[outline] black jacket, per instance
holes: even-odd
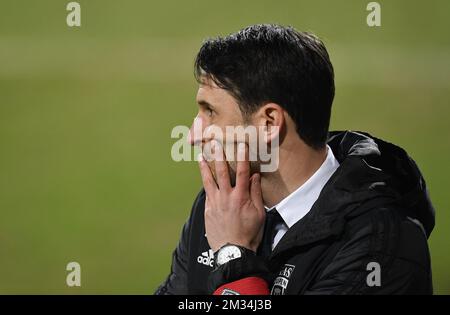
[[[264,262],[266,272],[255,265],[257,275],[266,279],[273,294],[432,294],[432,282],[429,251],[427,240],[434,226],[434,210],[427,193],[425,182],[414,161],[401,148],[363,133],[346,131],[342,132],[331,132],[328,143],[340,165],[324,187],[319,197],[308,214],[289,229],[275,248],[269,260]],[[173,254],[171,271],[167,279],[154,294],[210,294],[219,285],[218,278],[223,282],[236,280],[251,275],[250,271],[237,268],[230,270],[217,270],[213,272],[211,252],[205,235],[204,218],[205,192],[201,191],[195,200],[189,220],[184,226],[179,244]],[[244,269],[252,268],[252,261]],[[379,277],[373,273],[379,271]]]

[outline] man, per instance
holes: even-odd
[[[210,145],[212,157],[204,154],[199,163],[204,187],[195,200],[190,217],[183,229],[180,241],[174,253],[171,271],[166,281],[156,290],[157,294],[432,294],[432,284],[429,251],[427,240],[434,226],[434,211],[428,196],[425,183],[416,165],[401,148],[361,132],[328,132],[334,90],[333,68],[323,43],[312,34],[299,32],[292,28],[275,25],[253,25],[227,37],[207,40],[198,53],[195,66],[199,87],[197,99],[200,109],[190,132],[190,142],[203,148]],[[239,142],[227,139],[226,126],[256,126],[268,145],[277,139],[278,167],[272,172],[260,172],[261,159],[249,161],[252,144],[247,140]],[[206,131],[212,125],[224,131],[222,137],[207,136],[194,130]],[[225,153],[230,141],[237,149],[237,161]]]

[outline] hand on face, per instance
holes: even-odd
[[[204,188],[206,192],[205,215],[205,225],[208,242],[212,250],[216,251],[226,243],[230,243],[242,246],[252,250],[256,251],[261,241],[263,228],[265,217],[265,212],[262,199],[260,174],[256,173],[250,176],[250,164],[248,160],[248,153],[244,143],[238,143],[237,158],[235,170],[235,183],[234,188],[230,179],[230,170],[225,158],[224,150],[218,142],[214,140],[214,161],[211,162],[214,166],[215,177],[207,163],[203,158],[198,159]]]

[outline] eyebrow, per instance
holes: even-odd
[[[211,104],[205,100],[201,100],[197,101],[198,104],[203,107],[210,107],[211,109],[215,109],[215,107]]]

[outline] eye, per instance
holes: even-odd
[[[212,109],[208,107],[207,109],[206,107],[206,112],[209,117],[211,117],[213,114],[214,113]]]

